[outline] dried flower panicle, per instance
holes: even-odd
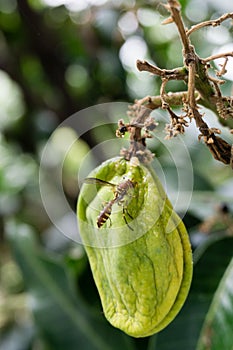
[[[221,130],[217,128],[210,128],[206,130],[208,132],[204,134],[203,131],[200,135],[199,133],[198,140],[200,141],[202,138],[203,140],[207,145],[209,144],[213,144],[214,142],[214,135],[217,134],[221,134]]]
[[[233,118],[233,102],[232,98],[228,97],[223,97],[217,101],[216,104],[217,111],[219,115],[222,118],[226,120],[229,118]]]
[[[151,152],[151,151],[145,148],[142,151],[142,149],[135,152],[134,156],[132,156],[132,154],[129,149],[123,148],[122,148],[120,152],[120,155],[124,157],[124,158],[128,160],[132,159],[132,157],[136,157],[140,162],[146,165],[150,164],[154,158],[155,154]]]
[[[186,129],[184,128],[189,126],[189,123],[185,120],[183,116],[176,116],[173,111],[173,114],[171,118],[171,122],[165,126],[165,133],[167,134],[165,138],[166,139],[170,139],[180,134],[184,134],[185,130]],[[171,110],[170,113],[171,115]]]
[[[200,107],[198,103],[212,110],[219,118],[220,123],[232,129],[233,107],[233,96],[223,96],[220,87],[226,80],[220,79],[227,71],[229,61],[229,57],[233,57],[233,51],[214,54],[206,58],[199,57],[196,53],[195,48],[190,39],[190,35],[195,31],[207,26],[218,26],[228,19],[233,19],[233,13],[227,13],[216,19],[202,22],[192,26],[190,29],[185,28],[180,8],[180,4],[178,0],[169,0],[164,6],[170,14],[170,17],[163,22],[163,24],[174,22],[178,30],[183,49],[182,52],[184,66],[171,69],[163,69],[144,60],[137,60],[137,67],[139,71],[146,71],[160,77],[161,81],[160,94],[157,96],[147,96],[141,99],[138,104],[136,103],[130,113],[135,113],[139,104],[147,107],[153,110],[159,108],[166,110],[170,115],[170,122],[165,126],[166,139],[170,139],[185,132],[185,128],[189,125],[183,116],[179,117],[171,110],[176,106],[183,106],[185,117],[189,118],[190,122],[194,120],[197,128],[201,134],[199,138],[202,138],[215,159],[233,167],[233,146],[217,135],[221,132],[216,129],[211,129],[203,118],[203,114],[199,111]],[[165,87],[170,80],[183,80],[187,86],[187,90],[185,91],[167,93]],[[213,70],[211,62],[222,57],[224,60],[219,70],[215,71],[215,77],[210,70]]]
[[[153,118],[149,115],[148,117],[144,118],[138,118],[137,115],[141,108],[141,106],[136,106],[136,102],[134,105],[129,107],[129,112],[128,110],[127,114],[133,120],[129,123],[125,123],[123,119],[118,120],[118,128],[116,131],[116,136],[120,138],[124,137],[127,132],[130,132],[132,127],[136,127],[139,128],[144,131],[144,134],[140,137],[145,138],[150,138],[152,137],[150,133],[155,130],[159,123],[156,122],[154,118]],[[148,114],[148,108],[147,110],[147,114]],[[150,109],[149,113],[151,113]]]
[[[150,116],[151,110],[145,107],[139,103],[135,102],[136,103],[130,106],[127,114],[130,119],[130,123],[125,123],[123,119],[118,120],[118,128],[116,131],[116,136],[121,138],[124,137],[127,132],[130,134],[130,144],[129,149],[123,148],[120,153],[125,159],[129,160],[133,157],[136,157],[141,162],[145,164],[149,164],[152,160],[154,156],[146,147],[146,139],[152,137],[151,132],[154,131],[158,124],[155,119]]]
[[[184,65],[173,69],[163,69],[144,60],[137,60],[136,64],[139,71],[146,71],[158,76],[161,78],[160,94],[157,96],[147,96],[140,99],[130,106],[127,114],[130,119],[130,123],[125,124],[123,120],[119,121],[116,133],[117,137],[124,137],[125,133],[130,132],[130,146],[129,151],[122,151],[129,160],[131,156],[140,157],[143,153],[145,156],[146,139],[151,137],[151,133],[156,128],[157,124],[150,115],[151,111],[158,108],[165,110],[170,114],[170,121],[165,127],[166,136],[165,139],[170,139],[180,134],[184,134],[185,128],[189,126],[189,122],[195,121],[196,127],[200,131],[199,140],[202,138],[215,159],[233,167],[233,148],[228,142],[216,135],[222,132],[218,129],[209,127],[207,123],[204,119],[204,114],[200,112],[200,105],[207,107],[217,114],[221,123],[232,129],[232,121],[228,119],[233,118],[233,96],[223,96],[221,90],[221,85],[225,83],[225,80],[219,78],[227,72],[227,65],[229,62],[229,57],[233,57],[233,51],[212,55],[206,58],[199,57],[195,52],[195,48],[190,39],[190,35],[195,31],[207,26],[217,26],[229,18],[233,19],[233,13],[228,13],[223,15],[217,19],[201,22],[193,26],[189,29],[185,28],[182,19],[180,4],[178,0],[168,0],[164,7],[170,12],[170,16],[163,24],[174,22],[178,29],[183,48],[182,53]],[[186,91],[172,92],[166,92],[167,83],[172,80],[183,81],[187,87]],[[214,77],[211,61],[224,57],[224,61],[219,70],[215,71]],[[184,115],[179,116],[174,113],[173,108],[176,106],[181,107]]]
[[[151,132],[155,130],[155,128],[160,124],[154,121],[156,120],[150,116],[147,118],[146,119],[144,123],[144,127],[147,132]]]

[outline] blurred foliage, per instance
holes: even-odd
[[[165,185],[172,200],[179,184],[174,153],[182,171],[182,191],[190,191],[188,180],[190,175],[182,152],[185,144],[192,162],[193,178],[193,192],[188,196],[190,203],[180,198],[176,208],[183,217],[189,231],[194,250],[195,268],[193,283],[188,300],[176,320],[162,332],[150,338],[136,340],[112,328],[103,317],[97,293],[82,246],[63,236],[49,218],[40,195],[39,177],[40,163],[44,148],[49,139],[48,155],[44,167],[50,180],[46,189],[47,194],[67,231],[73,232],[75,224],[70,217],[60,214],[59,202],[51,197],[52,187],[56,185],[57,165],[63,163],[62,178],[65,195],[70,206],[74,211],[79,188],[78,171],[86,173],[102,160],[118,153],[123,141],[118,140],[112,146],[107,141],[113,139],[118,118],[117,111],[109,109],[105,118],[99,109],[90,109],[91,116],[87,115],[85,108],[102,103],[122,101],[128,103],[149,94],[153,95],[159,93],[160,83],[158,79],[137,71],[135,64],[136,59],[147,59],[163,68],[173,68],[182,64],[181,47],[177,33],[172,26],[160,26],[167,14],[160,1],[154,0],[72,0],[0,0],[0,105],[0,336],[0,349],[4,350],[87,349],[105,349],[182,350],[203,349],[232,350],[232,333],[229,325],[233,325],[232,302],[232,249],[233,178],[231,169],[214,161],[206,147],[197,141],[197,133],[193,124],[186,132],[181,141],[168,145],[170,141],[161,142],[165,135],[160,127],[148,146],[155,152],[166,178]],[[206,28],[193,34],[192,39],[198,54],[203,57],[219,51],[223,46],[232,51],[232,27],[229,20],[217,28]],[[233,9],[229,1],[181,0],[185,24],[189,27],[199,21],[215,18]],[[81,135],[64,123],[70,115],[82,110],[77,116],[79,125],[90,124]],[[231,95],[233,75],[228,72],[227,81],[223,88],[224,94]],[[206,118],[211,126],[218,127],[217,118],[206,109]],[[162,126],[167,116],[158,111],[154,113]],[[173,91],[179,90],[181,81],[168,86]],[[229,134],[221,127],[229,142]]]

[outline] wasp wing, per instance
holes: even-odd
[[[102,180],[98,178],[94,178],[90,177],[91,178],[85,178],[83,182],[87,184],[97,184],[103,186],[110,186],[115,188],[117,186],[109,182]]]

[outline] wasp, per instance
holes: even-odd
[[[114,191],[114,198],[106,203],[106,204],[100,213],[97,218],[97,225],[100,229],[109,218],[110,220],[110,216],[112,212],[112,208],[115,203],[117,203],[123,207],[123,217],[125,222],[129,229],[133,230],[129,225],[126,218],[126,213],[132,220],[133,218],[128,212],[125,206],[124,205],[124,197],[135,187],[135,183],[128,179],[122,182],[117,185],[100,179],[98,178],[87,178],[83,181],[88,184],[97,184],[101,186],[111,186]]]

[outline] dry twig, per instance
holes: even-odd
[[[211,20],[205,21],[193,26],[186,32],[187,36],[189,36],[195,31],[207,26],[211,26],[215,27],[221,25],[222,22],[228,19],[233,19],[233,12],[231,13],[227,13],[218,18],[214,20]]]

